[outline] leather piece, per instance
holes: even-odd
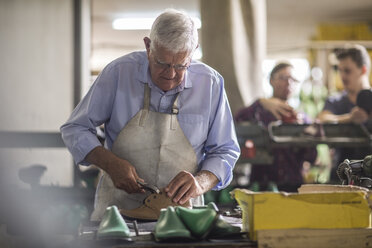
[[[127,217],[140,220],[155,221],[159,219],[161,209],[166,208],[169,206],[182,206],[187,208],[191,207],[190,201],[182,205],[177,204],[172,201],[167,195],[162,188],[159,194],[154,193],[150,194],[147,198],[144,199],[143,205],[137,208],[133,209],[120,209],[120,214]]]
[[[130,231],[126,223],[120,214],[117,207],[115,206],[111,206],[107,208],[101,221],[97,232],[97,239],[118,238],[129,239],[130,235]]]

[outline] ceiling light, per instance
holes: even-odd
[[[119,19],[115,19],[112,23],[112,28],[116,30],[150,30],[152,25],[155,20],[155,18],[117,18]],[[200,19],[196,17],[192,17],[192,18],[196,25],[197,29],[200,29],[201,25],[201,23]]]

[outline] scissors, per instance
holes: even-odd
[[[150,191],[150,192],[159,194],[160,193],[160,189],[157,186],[145,183],[138,180],[136,182],[144,189]]]

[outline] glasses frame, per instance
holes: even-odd
[[[291,82],[295,82],[295,83],[299,82],[297,79],[292,76],[278,76],[274,78],[274,79],[287,82],[289,80]]]
[[[153,56],[155,63],[155,65],[162,69],[163,70],[167,70],[171,68],[172,68],[177,72],[183,72],[187,70],[190,66],[189,62],[186,63],[182,65],[182,64],[173,65],[159,61],[155,56]]]

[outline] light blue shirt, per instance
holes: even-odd
[[[224,88],[224,80],[220,74],[201,62],[193,61],[185,74],[183,82],[177,87],[165,93],[152,82],[146,51],[129,54],[119,58],[108,64],[100,74],[86,95],[74,110],[68,120],[61,128],[62,137],[77,164],[89,165],[84,159],[89,152],[96,147],[101,145],[96,135],[96,127],[104,123],[105,131],[105,148],[110,149],[117,136],[131,118],[143,107],[144,91],[144,84],[148,83],[151,90],[150,110],[158,112],[170,113],[172,102],[176,94],[180,91],[178,102],[179,112],[177,116],[180,126],[196,152],[199,169],[209,171],[216,175],[220,182],[214,189],[218,190],[227,186],[231,181],[233,168],[240,154],[240,150],[236,137],[232,114]]]

